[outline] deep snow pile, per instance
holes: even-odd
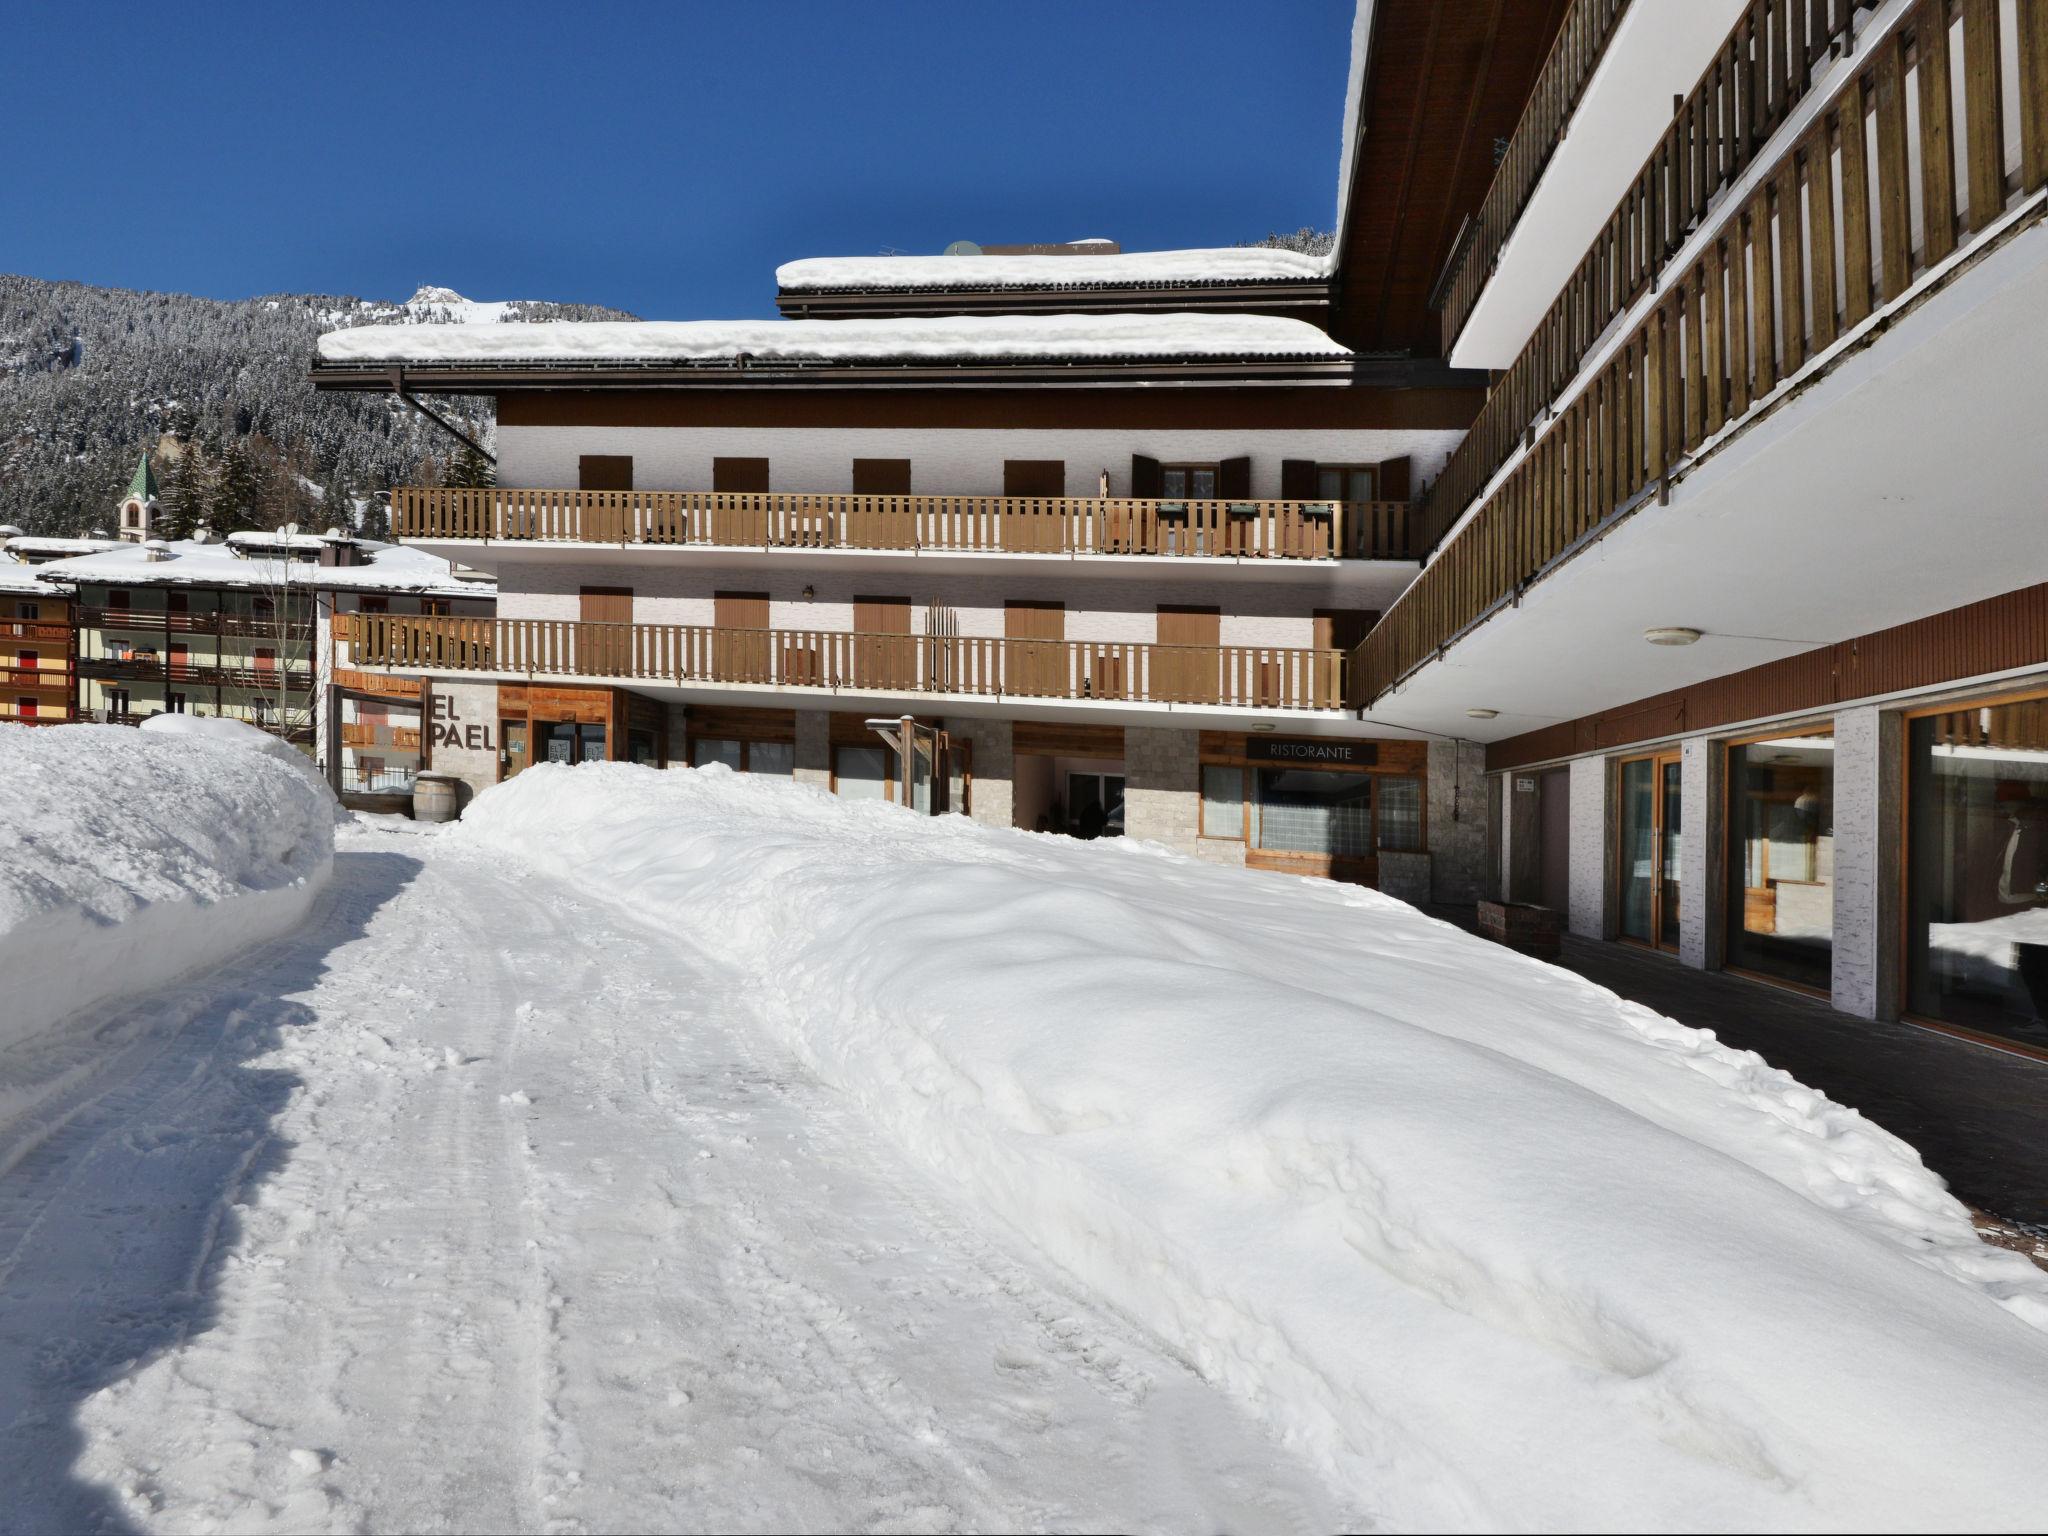
[[[2038,1432],[2048,1401],[2047,1286],[2024,1260],[1978,1245],[1963,1211],[1905,1144],[1763,1063],[1562,972],[1478,941],[1375,892],[1215,869],[1141,845],[1071,842],[939,821],[724,771],[540,766],[478,798],[455,836],[526,857],[729,961],[813,1068],[1068,1271],[1156,1329],[1394,1526],[1453,1528],[1912,1528],[2030,1524],[2048,1503]]]
[[[224,721],[153,730],[84,725],[33,728],[0,724],[0,1051],[11,1051],[71,1013],[114,997],[142,992],[277,934],[299,921],[332,870],[334,801],[324,784],[274,754],[290,750],[254,728]],[[0,1057],[0,1124],[51,1085],[22,1081],[12,1057]]]
[[[286,741],[242,721],[228,717],[165,713],[146,718],[138,729],[157,735],[201,740],[258,752],[283,764],[307,781],[338,821],[348,817],[313,760]]]

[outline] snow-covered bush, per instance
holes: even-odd
[[[1938,1528],[2026,1524],[2048,1506],[2048,1466],[2037,1445],[2048,1393],[2048,1276],[1976,1241],[1965,1212],[1903,1142],[1762,1062],[1561,971],[1486,944],[1375,892],[1213,868],[1142,845],[995,831],[722,771],[539,766],[477,798],[455,836],[526,857],[732,964],[800,1057],[998,1220],[1158,1332],[1398,1528]]]
[[[76,1011],[109,999],[142,992],[285,931],[301,919],[333,868],[334,798],[323,783],[275,755],[273,739],[250,727],[201,732],[80,725],[35,728],[0,724],[0,1052],[12,1049]],[[21,1108],[28,1089],[0,1075],[0,1122]]]

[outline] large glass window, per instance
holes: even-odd
[[[1378,847],[1387,850],[1419,850],[1423,847],[1421,782],[1417,779],[1388,777],[1379,781],[1378,830]]]
[[[1373,776],[1365,774],[1286,768],[1258,770],[1253,845],[1264,850],[1308,853],[1340,857],[1366,857],[1372,853]]]
[[[891,752],[880,745],[872,747],[862,746],[841,746],[835,750],[835,788],[840,796],[857,799],[889,799],[892,787],[889,776]]]
[[[1914,1015],[2048,1048],[2048,698],[2010,703],[1963,708],[1909,722],[1907,893],[1907,1006]]]
[[[1244,768],[1213,764],[1203,766],[1200,832],[1203,837],[1242,840],[1245,834],[1245,805]]]
[[[1728,757],[1727,965],[1826,990],[1830,985],[1835,882],[1832,790],[1833,740],[1828,734],[1807,733],[1730,747]]]
[[[691,762],[693,767],[701,767],[716,763],[725,765],[737,772],[742,768],[742,744],[736,740],[699,737],[693,739],[691,745]]]
[[[784,777],[793,776],[793,745],[789,743],[752,742],[747,744],[747,772]]]
[[[1681,763],[1675,754],[1629,760],[1621,764],[1619,791],[1619,859],[1620,931],[1623,936],[1660,947],[1676,947],[1679,936],[1681,841]]]

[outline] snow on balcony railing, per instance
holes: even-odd
[[[1185,556],[1310,560],[1411,558],[1406,501],[1293,501],[1266,499],[1170,500],[1151,498],[1109,498],[424,488],[403,487],[392,495],[393,528],[403,538],[888,551]]]
[[[1846,335],[1910,296],[1922,276],[1999,233],[2008,211],[2048,188],[2048,0],[2003,7],[1994,0],[1925,0],[1902,26],[1872,44],[1861,66],[1741,203],[1721,209],[1722,221],[1688,266],[1662,279],[1656,302],[1353,653],[1354,705],[1369,704],[1543,574],[1551,563],[1645,500],[1700,447],[1751,416]],[[1882,330],[1864,330],[1864,344],[1883,347]]]

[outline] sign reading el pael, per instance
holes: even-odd
[[[458,718],[455,699],[447,693],[436,691],[430,694],[427,705],[429,741],[433,746],[455,748],[484,752],[496,750],[493,728],[488,724],[466,723]]]
[[[1341,767],[1372,767],[1378,763],[1378,746],[1377,742],[1310,738],[1266,738],[1251,736],[1246,741],[1246,758],[1255,762],[1279,762],[1310,766]]]

